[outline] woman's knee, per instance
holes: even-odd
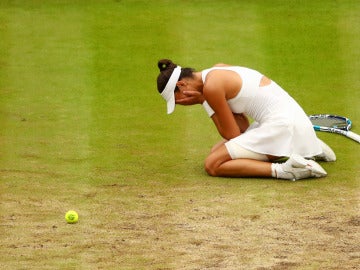
[[[213,152],[205,159],[205,169],[207,173],[211,176],[219,176],[219,167],[224,163],[232,159],[230,157],[224,144],[223,145],[219,147]]]
[[[205,159],[205,165],[204,163],[205,171],[211,176],[217,176],[216,170],[216,166],[215,163],[211,157],[211,155],[209,156]]]

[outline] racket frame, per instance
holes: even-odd
[[[341,127],[330,127],[312,124],[315,131],[320,131],[334,133],[343,135],[352,139],[360,143],[360,135],[357,134],[351,131],[350,130],[352,126],[352,122],[349,118],[337,115],[327,114],[317,114],[313,115],[310,115],[309,118],[310,120],[315,119],[330,119],[334,118],[343,120],[343,121],[347,124]]]

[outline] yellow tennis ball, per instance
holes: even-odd
[[[76,211],[71,210],[67,212],[66,211],[65,218],[66,222],[71,224],[79,222],[78,221],[78,215]]]

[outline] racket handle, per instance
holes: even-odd
[[[346,136],[360,143],[360,135],[357,134],[351,131],[347,131]]]

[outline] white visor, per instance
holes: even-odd
[[[164,89],[161,93],[161,95],[165,100],[167,103],[167,114],[171,114],[174,111],[175,107],[175,97],[174,93],[176,86],[176,84],[180,76],[181,72],[181,67],[179,66],[177,66],[173,71]]]

